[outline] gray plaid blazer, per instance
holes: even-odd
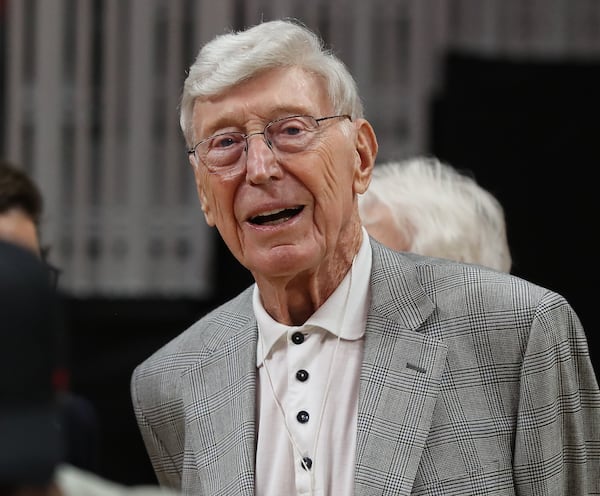
[[[356,449],[355,496],[396,495],[600,495],[600,394],[580,322],[569,304],[558,294],[518,278],[476,266],[394,252],[371,240],[373,251],[370,306],[366,327],[364,358],[361,371]],[[209,313],[138,366],[132,375],[131,389],[135,415],[159,483],[181,489],[185,495],[233,496],[254,494],[257,323],[253,315],[251,288]]]

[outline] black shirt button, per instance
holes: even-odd
[[[309,416],[308,412],[304,411],[300,411],[299,413],[298,411],[297,418],[298,422],[303,423],[303,424],[308,422],[309,420]]]
[[[304,342],[304,336],[301,332],[297,331],[291,336],[292,342],[298,345]]]
[[[303,459],[303,463],[301,463],[302,468],[305,470],[310,470],[312,466],[312,462],[311,458],[307,457],[304,457]]]
[[[308,379],[309,375],[309,374],[306,370],[302,369],[301,369],[296,372],[296,379],[302,382],[304,382]]]

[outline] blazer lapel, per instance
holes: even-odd
[[[223,340],[215,339],[215,346],[202,360],[197,368],[190,370],[187,376],[188,384],[186,389],[191,396],[186,402],[186,436],[194,445],[185,448],[194,453],[198,479],[204,488],[201,494],[254,495],[255,453],[256,354],[257,328],[253,314],[245,313],[223,326],[229,329],[221,336]]]
[[[427,438],[445,364],[447,349],[445,344],[420,332],[419,328],[434,310],[434,305],[425,293],[411,265],[403,263],[402,256],[393,252],[382,251],[380,246],[373,244],[372,300],[367,322],[359,399],[355,483],[355,496],[378,495],[410,495],[423,449]]]
[[[371,289],[372,299],[367,321],[358,410],[355,482],[355,496],[379,495],[409,495],[427,437],[445,363],[446,345],[418,331],[435,307],[423,290],[412,265],[399,254],[387,250],[373,242],[373,263]],[[223,331],[213,334],[214,342],[198,366],[188,371],[185,402],[187,440],[192,440],[193,446],[186,446],[187,454],[194,453],[198,480],[203,489],[202,494],[254,495],[255,452],[256,446],[255,427],[257,327],[249,297],[241,300],[237,316],[232,314],[230,321],[222,321]]]

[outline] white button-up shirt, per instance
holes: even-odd
[[[367,234],[363,228],[363,241],[351,268],[338,287],[317,311],[301,326],[289,326],[278,323],[268,315],[261,303],[258,287],[254,289],[253,304],[258,324],[257,366],[258,370],[257,414],[256,495],[261,496],[303,495],[310,496],[348,496],[354,494],[354,469],[359,382],[369,296],[369,282],[371,267],[371,249]],[[310,469],[306,470],[301,461],[310,458]]]

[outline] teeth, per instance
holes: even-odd
[[[253,223],[261,225],[275,225],[287,221],[295,215],[302,210],[302,207],[298,207],[294,208],[290,208],[276,209],[271,211],[267,211],[253,217],[249,220]]]
[[[272,215],[276,214],[285,210],[286,209],[279,209],[275,210],[264,212],[254,217],[254,219],[257,218]]]

